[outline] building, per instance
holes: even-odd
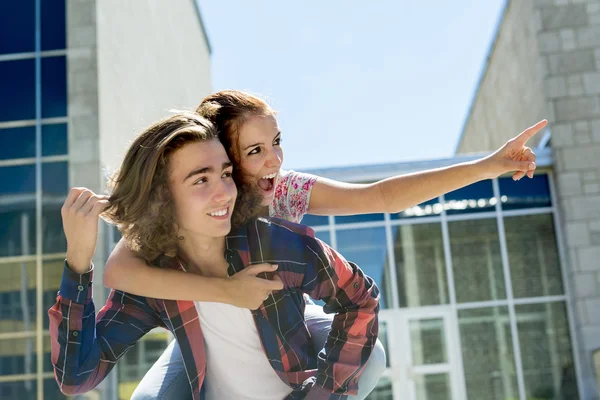
[[[538,157],[538,171],[534,179],[515,182],[508,177],[480,182],[399,213],[350,217],[308,218],[303,221],[315,227],[318,235],[360,265],[376,279],[383,291],[382,336],[388,350],[388,371],[371,399],[598,399],[600,378],[600,55],[600,2],[584,0],[513,0],[506,3],[453,159],[424,162],[315,170],[315,174],[346,181],[369,182],[396,174],[447,165],[476,157],[472,153],[489,154],[521,130],[546,117],[550,122],[547,130],[532,141]]]
[[[562,254],[563,272],[562,280],[570,325],[571,343],[580,399],[599,399],[597,374],[600,369],[600,345],[600,293],[599,289],[600,267],[600,138],[600,4],[596,1],[514,1],[508,3],[462,135],[457,146],[457,152],[488,151],[496,147],[520,126],[527,126],[529,121],[535,121],[544,115],[550,122],[551,139],[547,140],[552,152],[552,175],[556,184],[556,197],[554,204],[559,216],[556,226],[557,240],[563,248]],[[524,360],[522,367],[526,382],[527,365]]]
[[[487,399],[599,399],[600,343],[600,43],[600,3],[596,0],[508,0],[453,159],[315,170],[309,172],[343,181],[370,182],[393,175],[468,161],[499,147],[511,136],[544,117],[550,121],[549,130],[534,140],[539,166],[535,179],[514,182],[508,177],[479,182],[399,213],[335,217],[307,216],[303,222],[314,227],[316,234],[373,275],[382,290],[381,339],[387,348],[388,370],[370,399]],[[62,398],[54,381],[49,358],[46,309],[55,301],[65,250],[59,211],[69,186],[79,185],[102,191],[105,170],[115,166],[128,139],[170,107],[193,107],[209,90],[209,47],[194,2],[149,0],[142,6],[116,0],[28,0],[0,5],[0,31],[20,40],[0,42],[0,136],[7,145],[0,147],[0,226],[9,228],[0,232],[0,398]],[[163,331],[156,331],[131,349],[104,384],[84,398],[126,399],[171,338]],[[117,238],[114,230],[102,226],[96,260],[97,275]],[[106,292],[97,278],[94,298],[101,303]],[[156,29],[170,20],[169,29]]]
[[[47,309],[54,303],[62,272],[66,245],[61,223],[60,208],[71,186],[85,186],[97,192],[103,191],[106,171],[117,167],[130,138],[172,108],[192,108],[210,92],[210,48],[196,3],[192,0],[123,2],[118,0],[24,0],[0,2],[0,209],[0,379],[0,399],[63,399],[54,380],[50,356]],[[126,391],[128,372],[125,363],[120,376],[118,370],[88,398],[116,399],[117,380]],[[109,246],[105,229],[102,225],[95,261],[96,276],[100,277]],[[96,278],[94,297],[103,302],[106,294],[100,280]],[[151,347],[152,337],[138,347]]]
[[[538,156],[538,172],[533,180],[514,182],[508,177],[480,182],[397,214],[305,219],[316,228],[317,234],[364,268],[377,280],[383,292],[382,337],[388,349],[388,372],[371,399],[598,399],[600,378],[600,43],[600,2],[584,0],[513,0],[506,3],[453,159],[416,163],[316,170],[312,173],[346,181],[369,182],[396,174],[447,165],[494,151],[514,135],[544,117],[550,121],[547,131],[532,140]]]

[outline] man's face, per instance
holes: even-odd
[[[237,193],[236,186],[232,178],[232,165],[222,144],[217,139],[190,143],[173,153],[170,158],[169,185],[174,202],[177,222],[180,235],[190,234],[211,237],[223,237],[228,234],[231,228],[231,214],[233,210]]]

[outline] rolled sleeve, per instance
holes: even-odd
[[[86,304],[92,301],[93,263],[90,267],[90,270],[84,274],[80,274],[70,269],[65,259],[62,280],[58,294],[63,298],[78,304]]]

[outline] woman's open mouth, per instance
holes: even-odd
[[[279,173],[275,172],[264,176],[258,180],[258,185],[263,191],[267,192],[271,192],[274,188],[275,184],[275,180],[278,174]]]

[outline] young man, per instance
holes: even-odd
[[[314,236],[309,228],[272,218],[254,218],[255,198],[252,191],[240,186],[239,194],[234,181],[232,165],[211,124],[194,113],[180,113],[158,122],[139,136],[128,151],[109,199],[81,189],[72,189],[63,208],[64,227],[68,244],[67,259],[57,303],[49,310],[53,365],[57,382],[65,394],[84,393],[99,384],[119,358],[147,332],[158,325],[172,330],[180,346],[193,399],[199,399],[202,388],[207,399],[342,399],[357,393],[361,373],[376,342],[378,329],[379,291],[372,279]],[[278,264],[277,275],[270,277],[278,291],[268,292],[260,307],[253,311],[217,303],[159,300],[113,291],[95,320],[91,291],[92,271],[90,267],[97,233],[97,217],[105,208],[104,217],[117,224],[129,246],[140,255],[158,267],[176,269],[217,279],[232,276],[259,262]],[[304,319],[304,293],[325,301],[324,311],[335,314],[330,335],[323,349],[313,349]],[[236,226],[231,233],[232,217]],[[209,383],[203,388],[205,377]]]

